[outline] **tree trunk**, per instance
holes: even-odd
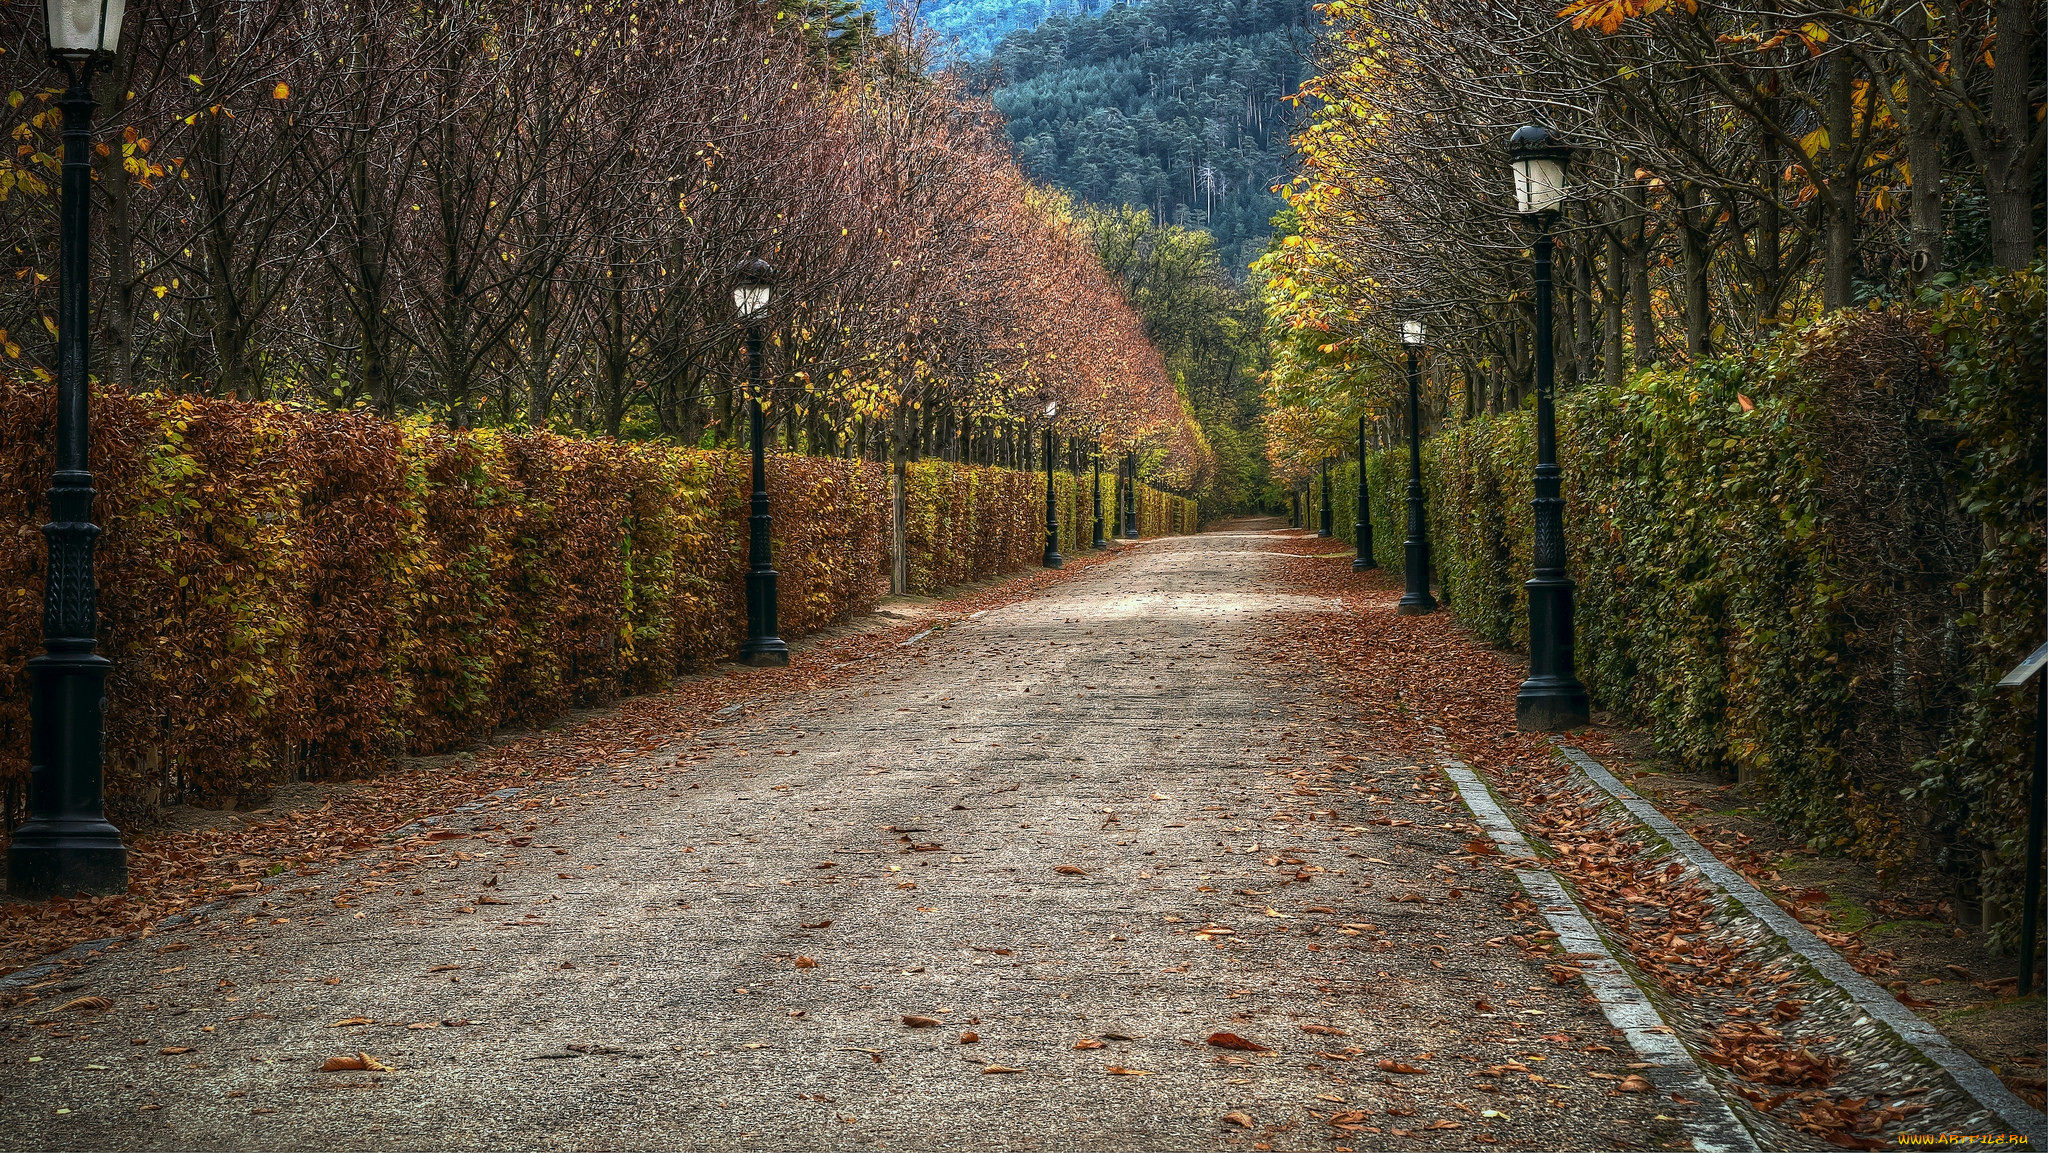
[[[1604,326],[1603,376],[1605,384],[1611,388],[1619,388],[1625,379],[1624,340],[1629,281],[1627,256],[1619,220],[1613,220],[1605,229],[1606,265],[1603,298]]]
[[[1757,233],[1751,283],[1759,327],[1777,324],[1783,286],[1781,239],[1782,224],[1779,193],[1781,171],[1775,137],[1767,133],[1761,142],[1760,155],[1764,192],[1758,202]]]
[[[1854,57],[1846,50],[1837,50],[1829,60],[1824,118],[1829,140],[1827,151],[1828,174],[1822,194],[1824,210],[1825,254],[1823,281],[1823,308],[1831,311],[1849,306],[1853,298],[1852,280],[1856,255],[1856,163],[1851,145],[1854,131],[1853,85],[1854,81]]]
[[[1648,232],[1645,185],[1640,181],[1632,179],[1626,186],[1630,205],[1631,237],[1628,250],[1631,284],[1630,301],[1633,312],[1632,328],[1634,363],[1639,368],[1652,366],[1657,360],[1659,352],[1655,320],[1653,312],[1650,273],[1651,244]]]
[[[110,144],[108,155],[100,160],[99,184],[105,198],[104,231],[109,286],[102,376],[123,390],[135,391],[137,307],[143,287],[135,259],[135,226],[133,210],[133,179],[125,165],[125,137]],[[108,125],[121,124],[132,75],[132,53],[117,56],[102,79],[99,103]]]
[[[1593,301],[1595,281],[1592,269],[1595,261],[1592,237],[1587,235],[1579,238],[1574,245],[1573,281],[1574,289],[1575,381],[1582,382],[1591,379],[1597,354],[1598,338],[1595,327]]]
[[[1910,220],[1912,284],[1926,285],[1942,271],[1944,261],[1943,242],[1942,139],[1946,116],[1937,106],[1917,67],[1906,70],[1907,92],[1906,154],[1910,173]],[[1903,16],[1903,30],[1916,58],[1924,58],[1927,26],[1925,6],[1914,3]]]
[[[1711,315],[1709,291],[1709,275],[1712,237],[1715,230],[1712,217],[1717,208],[1710,202],[1702,206],[1703,197],[1697,183],[1681,182],[1678,188],[1679,220],[1682,230],[1687,352],[1695,361],[1711,355]]]
[[[2033,263],[2035,252],[2032,205],[2038,191],[2032,177],[2034,162],[2042,147],[2039,130],[2029,107],[2029,90],[2033,76],[2032,62],[2035,51],[2034,22],[2036,0],[1997,0],[1994,8],[1996,35],[1985,170],[1989,237],[1994,265],[2005,268],[2023,268]]]

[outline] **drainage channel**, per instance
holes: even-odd
[[[1604,939],[1554,874],[1534,866],[1535,856],[1529,844],[1477,775],[1465,764],[1452,760],[1443,765],[1465,804],[1494,843],[1511,859],[1531,861],[1531,867],[1514,867],[1513,873],[1567,952],[1593,957],[1581,962],[1581,978],[1611,1025],[1621,1031],[1647,1068],[1644,1073],[1661,1092],[1696,1102],[1693,1115],[1682,1123],[1697,1153],[1758,1153],[1760,1146],[1697,1064],[1654,1005],[1612,953]]]
[[[1591,757],[1579,749],[1559,745],[1562,758],[1743,910],[1752,926],[1769,935],[1768,947],[1791,954],[1807,981],[1827,987],[1840,1015],[1851,1018],[1848,1027],[1868,1036],[1907,1048],[1912,1056],[1946,1078],[1978,1108],[1960,1132],[2024,1134],[2036,1149],[2048,1144],[2048,1117],[2026,1105],[1987,1069],[1850,964],[1812,932]]]

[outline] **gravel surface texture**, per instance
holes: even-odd
[[[1330,605],[1273,592],[1274,536],[1243,528],[1145,543],[1034,596],[940,630],[821,693],[757,701],[713,726],[543,792],[498,797],[420,833],[406,850],[312,876],[283,875],[196,920],[95,959],[74,981],[10,1012],[0,1056],[0,1148],[610,1148],[1682,1148],[1672,1101],[1614,1090],[1635,1059],[1593,1006],[1499,941],[1518,932],[1514,881],[1461,847],[1476,828],[1437,774],[1359,746],[1339,703],[1270,672],[1256,622]],[[320,1071],[361,1052],[373,1068]],[[1222,1032],[1265,1049],[1219,1047]],[[87,996],[111,1007],[59,1008]]]

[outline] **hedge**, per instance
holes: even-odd
[[[1848,852],[1888,869],[1931,861],[1987,900],[1987,920],[2016,905],[2032,719],[2030,696],[1992,691],[1992,683],[2040,642],[2043,617],[2043,292],[2040,270],[1953,290],[1932,307],[1840,312],[1743,355],[1639,373],[1619,390],[1583,384],[1560,397],[1558,429],[1577,608],[1577,667],[1598,705],[1649,731],[1662,751],[1687,765],[1751,781],[1765,809],[1819,850]],[[1525,648],[1534,416],[1527,410],[1459,425],[1424,442],[1424,474],[1433,565],[1447,603],[1476,634],[1502,647]],[[1401,571],[1406,450],[1369,455],[1377,561]],[[1339,534],[1350,540],[1355,464],[1332,478]]]
[[[287,778],[372,772],[400,754],[429,755],[469,745],[501,725],[540,725],[567,709],[662,685],[676,672],[735,652],[743,635],[748,463],[743,455],[655,444],[478,431],[258,404],[95,390],[93,417],[101,651],[114,661],[107,719],[109,813],[122,822],[178,800],[218,807],[253,799]],[[769,470],[782,635],[794,639],[870,607],[888,590],[888,475],[882,465],[820,457],[776,456]],[[26,660],[40,649],[44,498],[52,466],[53,388],[0,383],[0,532],[18,543],[0,561],[0,770],[9,824],[22,817],[28,757]],[[911,567],[926,590],[1036,562],[1043,544],[1042,476],[929,462],[911,466]]]

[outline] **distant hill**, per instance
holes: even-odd
[[[939,36],[942,61],[985,61],[1005,35],[1017,30],[1034,28],[1055,15],[1088,14],[1100,11],[1107,0],[930,0],[918,9],[919,20]]]
[[[1145,207],[1161,222],[1205,228],[1213,235],[1219,257],[1234,278],[1243,279],[1246,264],[1260,252],[1281,202],[1268,188],[1285,178],[1292,107],[1282,102],[1300,84],[1316,18],[1309,0],[1159,0],[1145,5],[1116,4],[1093,14],[1054,14],[1031,27],[1019,26],[997,42],[989,60],[974,66],[1009,124],[1009,135],[1027,172],[1092,203]]]

